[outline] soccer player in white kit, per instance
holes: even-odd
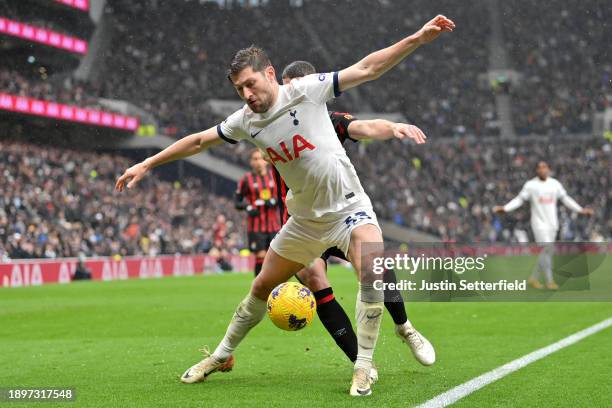
[[[326,102],[348,89],[378,78],[419,47],[434,40],[443,32],[453,32],[454,22],[440,15],[424,25],[420,30],[387,48],[374,52],[348,68],[337,72],[310,75],[283,86],[279,86],[272,63],[261,49],[251,47],[236,52],[227,76],[246,105],[216,127],[185,137],[159,153],[126,170],[116,183],[117,191],[133,187],[151,168],[192,155],[223,141],[233,144],[245,139],[266,153],[289,187],[286,203],[291,217],[273,241],[265,257],[261,273],[254,279],[250,292],[237,308],[222,341],[212,354],[188,369],[180,378],[183,383],[201,382],[213,372],[223,370],[235,349],[251,328],[258,324],[266,314],[266,300],[273,288],[291,277],[330,247],[336,246],[346,254],[358,273],[360,281],[356,310],[358,349],[350,392],[354,396],[371,395],[371,381],[369,374],[383,311],[384,292],[373,289],[373,277],[366,267],[362,268],[362,244],[369,243],[382,247],[382,236],[370,200],[364,191],[353,167],[335,132],[329,117]]]
[[[561,200],[566,207],[579,214],[589,216],[593,214],[592,209],[581,207],[575,200],[571,198],[558,180],[549,176],[551,170],[545,161],[538,161],[536,168],[537,176],[526,182],[518,195],[504,206],[496,206],[492,208],[495,213],[504,213],[513,211],[521,206],[525,202],[530,202],[531,218],[531,225],[534,236],[536,242],[543,245],[538,261],[531,276],[528,281],[531,286],[538,289],[543,288],[540,278],[540,272],[544,273],[547,288],[553,290],[559,289],[554,280],[552,272],[552,258],[554,251],[554,245],[559,227],[557,213],[557,201]]]

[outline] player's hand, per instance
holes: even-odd
[[[402,140],[406,139],[410,139],[414,140],[417,144],[421,144],[425,143],[427,138],[425,134],[419,128],[415,126],[402,123],[394,123],[392,127],[393,129],[393,136],[398,139]]]
[[[118,179],[115,186],[115,191],[122,192],[127,185],[128,190],[129,189],[133,188],[145,175],[150,168],[143,161],[127,169]]]
[[[493,213],[500,214],[504,214],[506,212],[503,207],[504,206],[494,206],[492,209]]]
[[[246,208],[246,211],[249,216],[258,216],[260,213],[259,209],[257,207],[250,205],[249,204]]]
[[[277,202],[275,198],[271,198],[271,199],[265,201],[264,205],[268,208],[276,206]]]
[[[443,15],[439,15],[427,23],[416,33],[421,44],[426,44],[434,40],[443,32],[451,32],[454,30],[455,26],[454,22]]]
[[[593,209],[589,208],[583,208],[583,210],[578,213],[581,215],[588,216],[592,216],[594,213]]]

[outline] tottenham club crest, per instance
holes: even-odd
[[[293,124],[298,127],[299,121],[296,116],[297,112],[297,110],[293,110],[295,111],[289,111],[290,116],[293,118]]]

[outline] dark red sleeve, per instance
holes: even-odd
[[[358,141],[352,138],[351,138],[348,130],[349,124],[357,119],[348,113],[342,112],[329,112],[330,118],[339,139],[342,144],[347,140],[351,140],[353,143]]]

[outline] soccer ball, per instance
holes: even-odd
[[[307,326],[312,320],[316,311],[316,301],[311,291],[305,286],[295,282],[286,282],[279,285],[270,293],[267,303],[267,311],[268,315],[274,324],[281,329],[289,331],[297,331]]]

